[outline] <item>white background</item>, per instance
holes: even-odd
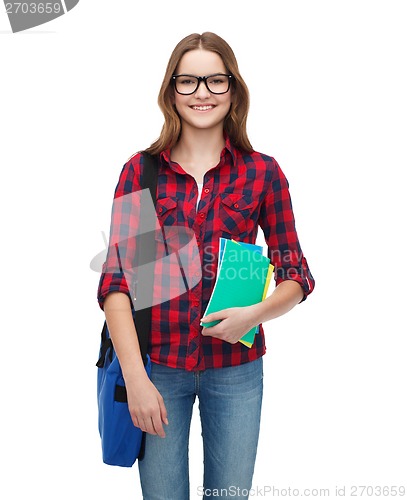
[[[99,275],[89,269],[90,259],[104,248],[101,232],[108,230],[112,196],[122,165],[135,152],[148,146],[158,135],[163,121],[156,100],[170,52],[180,39],[193,32],[214,31],[231,44],[251,93],[249,136],[256,150],[275,156],[289,180],[300,241],[317,283],[315,293],[288,315],[266,324],[265,388],[261,435],[253,487],[330,489],[331,498],[337,487],[345,487],[349,499],[352,485],[407,486],[405,272],[405,196],[407,86],[405,52],[407,40],[403,1],[256,1],[152,2],[83,0],[71,12],[49,23],[19,34],[12,34],[4,9],[0,6],[0,78],[1,254],[1,444],[2,464],[1,497],[7,499],[141,499],[137,470],[108,467],[101,462],[96,405],[96,362],[103,316],[95,300]],[[196,498],[202,475],[202,455],[198,414],[194,414],[191,433],[191,498]]]

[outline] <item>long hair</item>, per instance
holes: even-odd
[[[170,57],[158,97],[158,104],[164,116],[164,123],[159,138],[145,151],[151,154],[158,154],[165,149],[173,147],[179,140],[181,133],[181,120],[173,103],[174,95],[174,88],[172,82],[172,77],[182,57],[186,52],[197,49],[202,49],[217,53],[221,58],[226,68],[227,72],[233,75],[232,82],[234,97],[231,107],[224,120],[224,131],[228,134],[232,144],[236,147],[246,152],[252,152],[253,148],[247,136],[246,125],[249,107],[249,91],[239,71],[236,58],[230,46],[219,36],[210,32],[204,32],[202,35],[195,33],[184,38],[177,44]]]

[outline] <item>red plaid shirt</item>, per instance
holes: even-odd
[[[199,267],[189,249],[184,257],[192,259],[189,273],[196,274],[197,278],[190,288],[178,295],[167,300],[163,299],[167,290],[182,289],[180,276],[176,276],[162,260],[156,263],[154,290],[156,297],[152,310],[152,329],[149,344],[149,351],[152,361],[172,367],[193,370],[232,366],[254,360],[263,355],[266,349],[262,325],[251,349],[241,343],[231,344],[214,338],[201,335],[200,320],[205,311],[216,279],[217,259],[220,237],[255,243],[259,225],[262,228],[268,248],[268,255],[275,268],[275,284],[287,279],[298,281],[304,290],[304,300],[314,287],[314,280],[303,255],[297,236],[287,180],[275,159],[258,152],[244,153],[234,147],[226,136],[226,143],[217,166],[206,172],[200,201],[197,208],[198,187],[194,177],[186,173],[178,163],[170,161],[170,150],[163,151],[160,156],[160,165],[157,189],[157,215],[160,227],[166,231],[180,226],[195,237]],[[140,178],[143,172],[143,156],[137,153],[123,167],[115,193],[115,200],[126,195],[140,190]],[[123,271],[110,272],[105,262],[98,289],[98,301],[102,310],[105,297],[110,291],[120,291],[131,295]],[[113,224],[130,223],[126,209],[119,209],[115,214]],[[110,246],[114,236],[111,231]]]

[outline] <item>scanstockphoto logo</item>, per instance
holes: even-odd
[[[49,22],[65,14],[74,8],[79,2],[79,0],[55,0],[51,2],[46,2],[39,0],[24,2],[11,2],[4,0],[5,9],[8,16],[13,33],[23,31]]]

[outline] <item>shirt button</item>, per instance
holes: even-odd
[[[205,216],[205,214],[201,212],[200,214],[199,212],[199,217],[202,218],[206,217]]]
[[[163,210],[161,206],[159,209],[159,213],[162,213]]]
[[[235,203],[234,206],[234,208],[238,208],[239,207],[238,203]]]
[[[209,193],[209,188],[205,188],[204,191],[205,193]]]

